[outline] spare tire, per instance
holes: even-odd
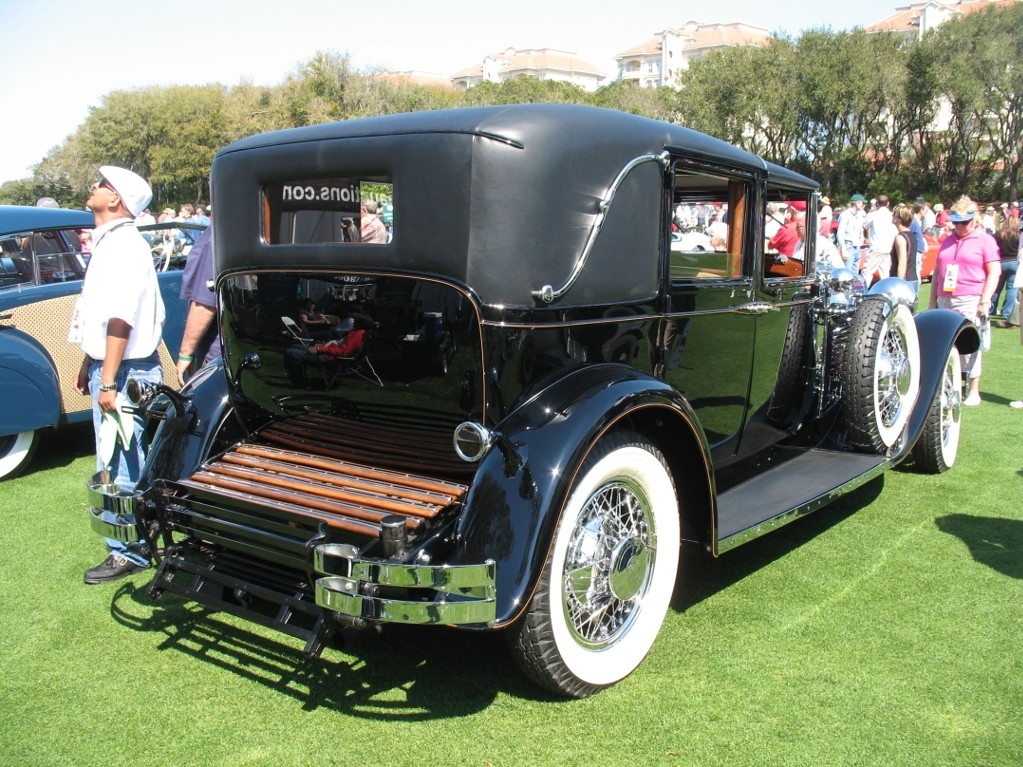
[[[896,444],[902,434],[918,396],[920,383],[920,344],[911,310],[903,304],[892,306],[885,298],[866,298],[857,309],[849,330],[842,374],[842,398],[848,437],[854,447],[863,451],[883,453]]]

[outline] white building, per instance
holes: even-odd
[[[688,68],[692,61],[702,58],[714,51],[737,46],[765,46],[773,39],[766,30],[740,23],[720,24],[704,24],[694,21],[690,21],[680,27],[670,28],[657,33],[653,38],[618,54],[614,58],[618,63],[617,79],[644,87],[675,86],[679,74]]]
[[[541,80],[560,81],[574,84],[589,92],[595,91],[606,79],[606,73],[577,57],[574,53],[547,48],[533,49],[521,49],[509,48],[504,51],[486,56],[481,64],[470,66],[451,75],[451,82],[457,88],[465,89],[484,81],[499,83],[520,78],[533,77]]]
[[[953,2],[940,2],[936,0],[927,0],[903,6],[897,6],[895,13],[879,22],[864,28],[868,32],[892,32],[900,34],[909,42],[920,40],[927,32],[952,19],[991,7],[1005,7],[1018,0],[960,0]]]

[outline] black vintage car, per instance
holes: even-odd
[[[794,258],[767,252],[767,207],[792,206],[816,221],[818,194],[815,182],[692,130],[612,111],[566,105],[524,105],[387,116],[258,135],[220,150],[211,171],[218,223],[214,246],[224,364],[205,367],[182,391],[138,389],[138,402],[162,419],[141,483],[131,496],[95,477],[90,486],[93,528],[149,551],[158,565],[150,593],[172,592],[302,638],[311,654],[343,631],[400,622],[504,630],[519,665],[537,684],[566,696],[586,696],[627,676],[648,654],[669,608],[685,543],[718,555],[806,514],[905,460],[930,473],[951,467],[958,444],[961,382],[958,354],[977,348],[978,334],[959,315],[941,310],[914,314],[915,294],[907,283],[887,279],[869,290],[848,270],[815,268],[813,241]],[[714,210],[706,238],[691,246],[671,236],[672,211],[683,201]],[[367,199],[394,211],[387,242],[362,242],[352,233],[368,226]],[[320,353],[314,343],[345,345],[344,354]]]

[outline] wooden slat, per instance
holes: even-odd
[[[327,484],[320,482],[308,482],[303,479],[269,471],[266,467],[260,468],[234,466],[227,463],[219,463],[208,468],[208,473],[250,482],[256,485],[262,484],[306,495],[320,497],[383,513],[401,514],[426,518],[433,518],[443,507],[435,504],[424,504],[405,501],[396,496],[383,495],[372,491],[372,485],[365,485],[366,490],[341,488],[334,484]]]
[[[242,504],[253,516],[253,525],[258,527],[260,518],[281,520],[301,519],[314,526],[322,522],[333,528],[378,538],[381,519],[395,514],[404,518],[407,527],[414,529],[465,499],[468,485],[406,470],[406,466],[443,465],[448,454],[453,454],[449,437],[437,430],[426,431],[313,414],[302,414],[271,424],[258,435],[258,441],[238,445],[180,484],[210,504]],[[378,457],[386,468],[376,465]]]
[[[248,444],[242,444],[235,449],[235,453],[285,461],[299,465],[337,473],[344,476],[357,477],[405,486],[450,497],[454,500],[460,500],[465,494],[467,489],[465,485],[427,477],[372,467],[345,460],[323,458],[296,451],[283,450],[278,448]]]
[[[278,504],[283,503],[288,504],[290,512],[330,524],[332,517],[313,513],[317,511],[328,512],[336,517],[344,517],[361,520],[377,524],[391,512],[376,511],[346,503],[328,500],[306,493],[278,489],[263,482],[256,482],[221,476],[207,471],[199,471],[183,485],[216,493],[216,489],[225,489],[244,494],[250,503],[261,504],[277,511],[283,510]],[[406,516],[406,525],[411,528],[418,527],[422,519]]]
[[[275,510],[308,519],[316,523],[323,522],[330,527],[347,532],[368,537],[379,537],[381,529],[379,525],[333,514],[319,514],[302,506],[281,502],[274,505]],[[191,480],[183,480],[179,484],[193,492],[203,495],[214,495],[219,503],[238,503],[248,505],[265,505],[264,500],[247,493],[224,487],[213,487]]]

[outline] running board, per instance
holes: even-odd
[[[726,552],[813,512],[884,473],[891,465],[884,455],[856,453],[814,449],[805,452],[723,493],[718,497],[716,533],[713,549],[715,555]]]

